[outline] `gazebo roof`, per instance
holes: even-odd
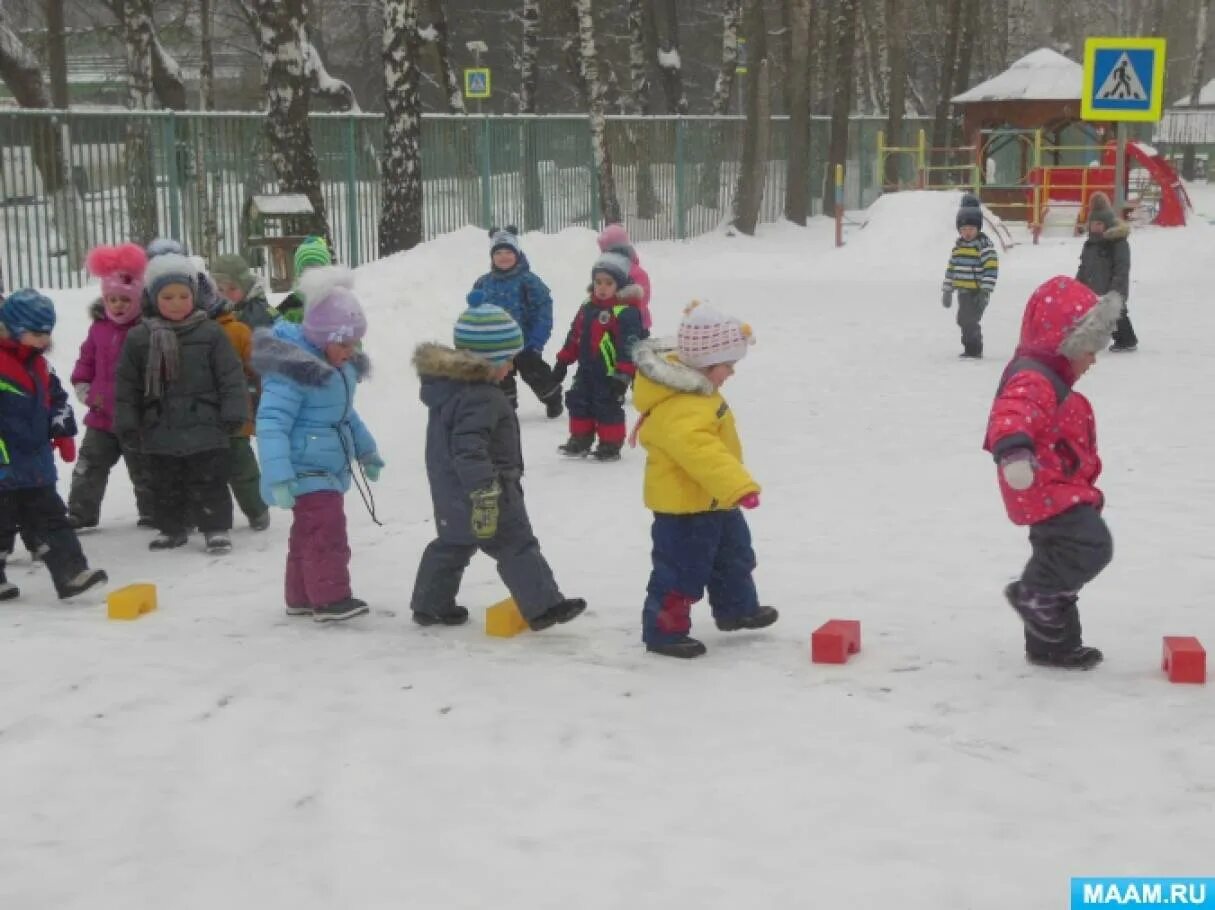
[[[1041,48],[1019,59],[1002,73],[952,98],[954,104],[968,104],[1005,101],[1077,101],[1081,95],[1083,80],[1083,66],[1048,48]]]
[[[1199,107],[1215,107],[1215,78],[1202,87],[1199,94]],[[1189,107],[1191,103],[1191,95],[1188,94],[1174,102],[1171,108],[1176,108]]]

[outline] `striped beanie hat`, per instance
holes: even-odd
[[[323,237],[309,236],[302,241],[295,251],[294,256],[294,272],[297,280],[309,268],[332,265],[332,256],[328,245]]]
[[[517,323],[504,309],[484,302],[484,295],[480,290],[474,290],[468,294],[468,308],[456,321],[453,334],[454,347],[458,350],[464,350],[497,366],[509,363],[524,347],[523,333]]]
[[[735,363],[741,360],[755,340],[750,326],[694,300],[685,310],[677,332],[677,351],[680,362],[697,369],[704,369],[724,363]]]

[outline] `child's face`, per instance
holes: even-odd
[[[600,300],[607,300],[615,297],[617,293],[617,286],[615,281],[609,274],[602,272],[596,272],[593,277],[593,295]]]
[[[1089,234],[1095,236],[1102,236],[1105,231],[1105,226],[1104,222],[1094,220],[1089,223]]]
[[[242,287],[238,284],[227,278],[220,277],[215,280],[217,289],[222,296],[231,303],[238,304],[244,301],[246,294]]]
[[[1076,379],[1082,377],[1095,363],[1096,359],[1096,355],[1092,353],[1087,353],[1070,359],[1070,364]]]
[[[514,251],[508,248],[501,248],[493,252],[491,257],[493,265],[496,269],[507,271],[514,267],[517,262],[517,257]]]
[[[964,225],[959,229],[959,233],[962,238],[967,241],[971,241],[975,239],[978,233],[978,228],[972,225]]]
[[[135,302],[124,296],[116,295],[109,295],[104,298],[104,303],[107,313],[115,320],[121,322],[131,311],[136,306]]]
[[[725,382],[735,374],[735,363],[723,363],[706,368],[703,372],[715,389],[720,389]]]
[[[352,341],[350,342],[331,342],[327,343],[324,351],[326,359],[330,364],[336,367],[341,367],[352,357],[357,350],[357,342]]]
[[[51,342],[51,337],[50,333],[26,331],[20,334],[17,340],[22,345],[39,350],[45,351],[49,346]]]
[[[180,321],[189,316],[193,309],[193,297],[190,288],[183,284],[168,284],[158,292],[156,302],[157,308],[162,317],[170,321]]]

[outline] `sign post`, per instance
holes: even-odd
[[[1161,38],[1097,37],[1086,39],[1084,58],[1084,81],[1081,99],[1081,117],[1089,121],[1113,122],[1115,126],[1115,210],[1121,214],[1126,204],[1125,122],[1154,122],[1160,119],[1163,104],[1166,50],[1166,40]]]

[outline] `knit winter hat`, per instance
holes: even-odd
[[[238,254],[227,254],[216,257],[211,266],[210,273],[217,279],[228,281],[240,287],[243,292],[248,293],[256,283],[257,277],[251,269],[245,259]]]
[[[981,230],[983,218],[980,200],[974,195],[970,193],[964,193],[961,204],[956,216],[956,228],[960,230],[964,226],[972,226]]]
[[[323,237],[315,236],[309,236],[302,241],[295,251],[294,256],[294,272],[297,282],[306,270],[317,267],[330,266],[332,262],[331,252],[327,243]]]
[[[362,339],[367,331],[367,321],[361,305],[353,291],[355,281],[353,271],[343,266],[311,267],[300,280],[299,293],[304,298],[303,335],[314,346],[322,349],[329,343],[348,343]]]
[[[456,321],[453,332],[454,347],[458,350],[466,350],[498,367],[508,363],[524,348],[523,334],[515,320],[504,310],[494,305],[483,303],[484,295],[477,289],[468,294],[469,307]]]
[[[631,241],[625,227],[617,222],[605,226],[598,236],[597,241],[600,252],[606,252],[612,249],[622,247],[631,247]]]
[[[168,253],[172,253],[184,255],[185,251],[181,243],[171,238],[156,238],[147,246],[147,255],[149,259]]]
[[[57,320],[53,302],[47,297],[31,289],[23,289],[15,292],[5,298],[0,308],[0,322],[6,329],[10,338],[17,340],[24,332],[51,333]]]
[[[143,289],[143,277],[148,261],[145,251],[136,244],[128,243],[115,246],[97,246],[89,252],[86,262],[89,273],[101,279],[102,297],[124,297],[136,304],[140,301]]]
[[[198,270],[189,258],[179,253],[166,252],[154,256],[149,259],[144,276],[145,298],[154,310],[160,291],[172,284],[181,284],[189,288],[192,296],[197,304],[198,292]]]
[[[602,272],[609,275],[615,282],[618,290],[631,283],[630,274],[632,264],[628,257],[621,253],[609,251],[601,254],[595,262],[591,271],[592,281],[596,273]]]
[[[516,256],[521,255],[522,251],[517,228],[511,224],[503,228],[491,228],[490,232],[491,244],[490,252],[491,256],[500,249],[508,249],[514,252]]]
[[[1113,209],[1108,195],[1099,191],[1092,194],[1090,202],[1089,222],[1097,221],[1103,224],[1106,229],[1112,228],[1118,219]]]
[[[699,369],[704,369],[720,364],[737,362],[746,355],[748,347],[756,343],[750,326],[694,300],[685,310],[677,332],[677,350],[680,361],[689,366]]]

